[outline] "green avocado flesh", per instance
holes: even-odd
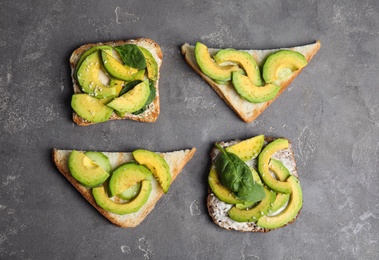
[[[256,158],[260,152],[262,148],[264,141],[264,135],[258,135],[260,136],[253,137],[230,146],[226,148],[226,151],[236,154],[239,157],[244,161],[247,161]]]
[[[124,80],[127,81],[132,81],[133,79],[133,75],[138,72],[138,70],[134,68],[125,65],[121,63],[115,58],[110,54],[104,51],[101,51],[101,57],[103,65],[107,72],[112,76],[118,79]]]
[[[278,180],[282,181],[286,181],[289,176],[291,175],[288,169],[284,166],[282,162],[272,157],[269,163],[269,169],[274,173]],[[290,195],[291,194],[279,193],[278,193],[275,201],[274,204],[271,209],[271,212],[274,213],[280,209],[289,201]]]
[[[149,85],[148,80],[145,80],[137,85],[132,89],[118,98],[116,98],[109,103],[108,102],[107,106],[116,110],[119,112],[124,113],[132,113],[137,111],[144,107],[149,97],[150,93],[150,89]]]
[[[264,190],[266,195],[264,199],[250,209],[240,209],[235,206],[231,208],[228,212],[229,217],[234,220],[238,222],[255,222],[263,216],[267,214],[271,208],[272,206],[273,201],[274,203],[276,197],[276,193],[264,187]]]
[[[137,196],[141,188],[141,182],[140,182],[136,184],[127,189],[122,192],[118,194],[117,193],[117,198],[118,197],[124,200],[130,200]]]
[[[74,111],[81,117],[88,121],[97,123],[107,121],[113,113],[113,109],[103,104],[101,99],[95,98],[86,94],[74,94],[71,101],[71,105]]]
[[[226,203],[233,204],[238,204],[243,203],[243,202],[237,199],[229,189],[222,185],[218,177],[218,175],[214,166],[212,166],[208,178],[208,183],[211,189],[217,198]]]
[[[152,188],[151,182],[147,180],[143,180],[141,186],[139,194],[132,200],[126,203],[119,203],[110,199],[107,194],[104,186],[97,187],[92,189],[92,193],[97,204],[98,205],[105,210],[117,214],[122,215],[137,212],[147,201],[151,192]]]
[[[289,50],[282,50],[272,54],[268,56],[263,66],[263,71],[262,76],[266,83],[272,83],[279,80],[284,80],[293,73],[284,73],[284,77],[280,76],[282,69],[289,70],[292,72],[294,72],[302,68],[307,65],[307,61],[305,57],[300,53],[295,51]]]
[[[87,51],[83,53],[76,65],[75,76],[77,79],[77,74],[78,70],[80,67],[85,58],[89,56],[91,54],[100,50],[111,51],[112,51],[112,47],[107,45],[103,45],[101,46],[94,46],[87,50]]]
[[[232,49],[225,49],[217,52],[217,54],[213,57],[216,62],[220,65],[223,63],[228,62],[233,62],[239,64],[243,69],[246,73],[247,77],[249,78],[253,85],[257,86],[261,86],[262,85],[262,81],[258,64],[257,63],[254,59],[249,53]]]
[[[77,72],[77,79],[82,91],[99,99],[103,98],[114,97],[117,95],[115,88],[111,88],[103,84],[99,77],[100,72],[105,75],[101,68],[101,62],[98,50],[89,55],[84,59]]]
[[[264,216],[258,220],[257,225],[264,228],[268,228],[272,229],[280,227],[287,224],[295,218],[300,210],[302,206],[302,190],[300,184],[298,180],[295,176],[290,176],[287,180],[291,187],[292,191],[290,195],[290,199],[287,206],[283,211],[276,215],[272,216]]]
[[[146,61],[147,69],[147,74],[149,79],[153,81],[156,81],[158,78],[158,66],[156,61],[152,54],[147,49],[140,46],[138,48],[140,49],[144,56]]]
[[[287,182],[283,182],[278,180],[272,176],[269,170],[269,163],[272,156],[275,152],[288,148],[289,145],[288,140],[284,139],[278,138],[267,145],[258,156],[258,171],[260,174],[261,178],[266,185],[273,190],[277,192],[284,193],[291,193],[291,185]]]
[[[75,150],[70,153],[68,160],[68,165],[71,175],[79,182],[83,185],[87,187],[95,187],[101,184],[106,181],[109,176],[108,172],[106,171],[100,166],[94,162],[88,157],[83,153]]]
[[[106,157],[103,153],[94,151],[89,151],[84,154],[94,162],[103,168],[106,172],[110,173],[112,169],[111,166],[110,162],[107,156]]]
[[[195,57],[198,65],[202,72],[211,78],[215,80],[222,81],[227,81],[231,79],[231,73],[234,71],[240,71],[239,67],[235,65],[231,65],[221,66],[216,63],[209,54],[207,46],[199,42],[197,42],[195,48]]]
[[[232,82],[238,94],[242,97],[248,101],[252,103],[260,103],[268,101],[272,99],[276,96],[280,89],[280,87],[276,85],[272,84],[267,84],[261,87],[254,85],[248,77],[241,74],[237,72],[232,72]]]
[[[145,167],[141,165],[131,162],[132,163],[127,163],[120,166],[113,172],[109,181],[109,188],[111,196],[115,196],[145,179],[150,175],[151,175],[151,171]]]
[[[160,155],[154,152],[142,149],[141,149],[133,151],[133,155],[134,159],[140,164],[146,166],[153,174],[162,188],[165,194],[166,193],[167,193],[171,184],[171,174],[169,166],[165,159]]]

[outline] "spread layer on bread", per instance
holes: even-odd
[[[261,232],[265,232],[282,227],[294,221],[302,208],[302,190],[298,178],[297,171],[291,144],[287,139],[281,138],[274,139],[265,137],[261,135],[242,141],[222,142],[217,144],[228,151],[229,155],[233,154],[244,159],[239,162],[234,161],[228,164],[235,164],[235,171],[238,171],[238,164],[244,163],[251,169],[250,173],[255,184],[262,188],[264,195],[260,200],[245,200],[239,196],[238,191],[233,191],[229,186],[228,182],[231,178],[225,180],[224,174],[232,174],[223,170],[227,167],[217,167],[220,154],[219,148],[214,148],[212,152],[212,164],[208,180],[210,189],[207,201],[208,211],[215,224],[226,229],[231,229],[240,231]],[[251,193],[255,194],[259,191],[251,189]],[[245,154],[252,154],[248,159]]]

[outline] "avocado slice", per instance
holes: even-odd
[[[114,87],[116,89],[117,97],[125,84],[125,81],[117,79],[110,79],[109,85],[110,87]]]
[[[101,63],[98,50],[87,56],[83,61],[80,66],[77,72],[77,79],[80,86],[83,92],[87,93],[100,99],[102,98],[115,97],[117,94],[115,88],[111,88],[103,84],[103,83],[99,78],[101,74],[103,77],[107,77],[105,73],[101,70]]]
[[[132,89],[118,98],[116,98],[109,103],[108,102],[107,106],[116,110],[119,112],[124,113],[132,113],[139,110],[145,106],[147,100],[148,100],[150,93],[150,89],[149,85],[148,80],[145,80],[137,85]]]
[[[289,171],[284,165],[282,162],[272,157],[269,163],[269,169],[274,173],[278,180],[282,181],[286,181],[289,176],[291,176],[290,172]],[[271,209],[271,212],[274,213],[280,209],[288,203],[290,196],[290,194],[281,193],[277,193],[277,196],[275,201]]]
[[[150,80],[155,81],[158,79],[158,65],[155,59],[151,53],[150,51],[143,47],[139,46],[137,47],[140,49],[144,56],[146,61],[147,69],[147,75]]]
[[[112,169],[111,166],[110,162],[108,157],[103,154],[103,153],[95,151],[88,151],[84,154],[94,162],[103,168],[106,172],[110,173]]]
[[[126,81],[132,81],[133,79],[133,74],[137,73],[138,71],[137,69],[127,66],[121,63],[115,58],[110,54],[106,52],[101,50],[101,59],[104,67],[109,74],[113,77]]]
[[[257,157],[261,150],[264,142],[264,135],[260,135],[242,141],[236,144],[227,147],[226,150],[227,151],[235,154],[239,157],[244,161],[248,161]]]
[[[284,193],[291,193],[291,187],[289,183],[278,180],[272,176],[269,170],[269,163],[271,158],[274,153],[280,150],[288,148],[289,143],[287,139],[278,138],[267,145],[258,156],[258,171],[263,181],[268,187],[277,192]]]
[[[212,58],[209,53],[207,46],[199,42],[197,42],[195,48],[195,57],[198,65],[202,72],[211,78],[215,80],[222,81],[229,81],[231,78],[231,73],[234,71],[240,71],[239,67],[235,65],[231,65],[221,66],[216,63]]]
[[[264,228],[269,228],[271,229],[278,228],[285,225],[291,221],[296,217],[302,206],[302,191],[301,186],[299,180],[293,175],[288,178],[286,182],[290,184],[292,192],[291,191],[290,199],[287,206],[283,211],[276,215],[272,216],[264,216],[258,220],[257,225]]]
[[[137,196],[141,188],[141,182],[138,182],[138,183],[130,187],[122,192],[118,194],[117,193],[117,198],[118,197],[124,200],[130,200]]]
[[[141,186],[140,192],[134,199],[129,202],[125,203],[119,203],[109,198],[103,185],[92,189],[92,193],[97,204],[98,205],[105,210],[113,213],[122,215],[137,212],[147,201],[151,192],[152,188],[151,182],[148,180],[143,180]]]
[[[280,87],[274,84],[267,84],[263,87],[259,87],[253,84],[249,78],[237,72],[232,72],[232,82],[238,94],[243,98],[248,101],[252,103],[260,103],[268,101],[272,99],[276,96],[280,89]]]
[[[271,208],[272,206],[273,201],[274,203],[276,197],[276,193],[272,191],[265,187],[264,188],[265,194],[266,194],[265,198],[261,201],[255,206],[250,209],[246,210],[247,209],[240,209],[235,206],[231,208],[228,212],[229,217],[234,220],[238,222],[255,222],[263,216],[267,214]]]
[[[242,51],[238,51],[234,49],[225,49],[217,52],[217,54],[213,57],[216,62],[220,65],[223,63],[228,62],[232,62],[236,63],[241,66],[246,73],[247,77],[249,78],[253,85],[257,86],[261,86],[262,84],[262,80],[258,64],[257,63],[254,59],[249,53]]]
[[[75,150],[70,153],[68,160],[68,165],[71,175],[79,182],[83,185],[87,187],[95,187],[105,182],[109,175],[107,171],[93,161],[83,153]]]
[[[97,46],[94,46],[90,48],[82,54],[82,55],[76,65],[75,72],[75,76],[77,79],[77,74],[78,70],[85,58],[86,58],[91,54],[100,50],[112,51],[112,47],[108,45],[101,45]]]
[[[211,189],[217,198],[226,203],[231,204],[242,204],[243,202],[237,199],[231,191],[221,184],[220,179],[219,181],[218,175],[214,166],[212,166],[208,177],[208,183]]]
[[[120,166],[113,172],[109,181],[109,188],[111,196],[115,196],[145,179],[153,173],[144,166],[131,162],[130,163],[126,163]]]
[[[302,68],[307,65],[307,61],[304,55],[298,52],[290,50],[281,50],[274,53],[268,56],[268,57],[264,63],[262,76],[266,83],[273,83],[279,80],[279,81],[284,80],[290,76],[293,72],[298,70]]]
[[[74,111],[81,117],[91,122],[95,122],[95,123],[107,121],[113,113],[113,109],[103,104],[103,100],[99,99],[93,97],[83,93],[84,94],[75,94],[72,96],[71,105]]]
[[[165,159],[160,155],[154,152],[147,150],[141,149],[140,149],[133,151],[133,155],[135,160],[140,164],[146,166],[153,174],[156,178],[165,193],[167,193],[169,189],[171,182],[171,175],[169,166]]]

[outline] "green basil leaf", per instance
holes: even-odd
[[[121,96],[126,93],[130,90],[134,88],[137,85],[143,81],[139,80],[134,80],[136,81],[127,82],[129,83],[125,84],[119,94],[119,96]]]
[[[143,108],[135,112],[132,113],[136,115],[141,113],[145,111],[148,105],[152,102],[153,102],[156,97],[156,89],[154,85],[154,82],[150,80],[149,81],[150,94]]]
[[[119,54],[121,59],[125,65],[138,69],[142,69],[146,68],[146,61],[144,56],[141,50],[134,44],[126,44],[119,46],[115,47],[115,48]]]
[[[219,175],[222,186],[223,185],[229,189],[235,194],[237,198],[243,201],[250,201],[254,202],[262,200],[265,196],[265,193],[263,187],[255,182],[252,176],[252,172],[246,163],[236,155],[228,152],[219,145],[217,143],[216,146],[222,153],[216,158],[215,163],[216,170]]]

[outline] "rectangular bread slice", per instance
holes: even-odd
[[[270,231],[274,229],[263,228],[258,226],[253,222],[238,222],[233,220],[228,216],[228,212],[232,207],[233,205],[224,202],[217,198],[210,188],[208,189],[207,204],[208,212],[212,219],[215,224],[225,229],[230,230],[234,230],[244,232],[258,232],[265,233]],[[289,146],[287,149],[281,150],[272,155],[273,157],[281,161],[290,172],[290,173],[298,178],[296,163],[293,151],[291,142],[289,142]],[[218,148],[213,148],[211,152],[212,165],[219,152]],[[229,142],[218,142],[222,147],[226,147],[230,146],[239,142],[240,141],[231,141]],[[265,145],[275,140],[277,138],[265,136]],[[246,163],[250,166],[254,167],[258,163],[256,158]],[[298,215],[291,221],[287,225],[295,221]]]
[[[154,100],[143,113],[136,115],[128,113],[122,117],[118,115],[114,112],[108,120],[112,120],[129,119],[144,122],[155,122],[159,116],[160,110],[159,86],[160,70],[162,64],[163,54],[161,49],[159,45],[154,41],[150,39],[146,38],[137,38],[139,39],[121,40],[105,42],[85,44],[74,50],[70,58],[71,75],[73,86],[74,94],[83,93],[81,89],[75,76],[76,65],[79,61],[81,56],[89,49],[94,46],[107,45],[114,46],[118,46],[126,44],[135,44],[138,46],[144,47],[146,49],[152,54],[156,61],[158,66],[158,72],[157,79],[154,85],[156,89],[156,96]],[[75,123],[81,126],[87,126],[95,123],[86,120],[81,117],[74,111],[72,117]]]
[[[284,81],[280,82],[280,89],[277,95],[272,99],[268,101],[260,103],[251,103],[240,96],[235,90],[233,86],[230,82],[223,84],[219,84],[203,73],[197,64],[194,52],[194,46],[186,43],[180,47],[186,61],[193,70],[203,78],[212,88],[231,108],[244,122],[249,123],[254,120],[287,89],[290,84],[304,68],[297,71]],[[310,61],[320,48],[320,41],[316,41],[315,43],[307,45],[290,48],[282,48],[293,50],[299,52],[304,55],[308,62]],[[259,66],[261,66],[263,62],[268,55],[282,49],[270,49],[268,50],[241,50],[249,53],[255,59]],[[212,48],[208,48],[209,52],[211,56],[215,55],[220,49]]]
[[[53,149],[52,152],[53,161],[61,174],[82,194],[84,198],[106,218],[115,225],[125,228],[134,227],[140,224],[150,212],[154,209],[155,205],[164,193],[158,182],[153,177],[152,184],[152,190],[147,202],[142,207],[140,210],[134,213],[122,215],[117,214],[106,211],[97,205],[92,194],[91,189],[82,185],[73,178],[68,167],[68,157],[72,150],[67,150]],[[181,150],[177,151],[160,153],[169,165],[171,176],[171,184],[193,156],[196,150],[195,147],[191,149]],[[109,159],[113,170],[122,164],[134,160],[131,152],[103,152]]]

